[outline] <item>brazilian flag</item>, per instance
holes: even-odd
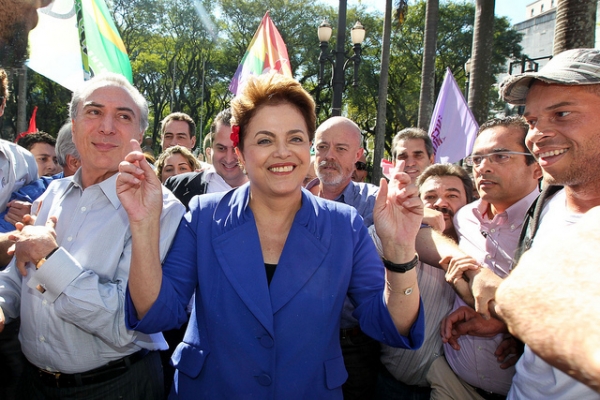
[[[75,0],[75,4],[82,54],[82,59],[84,71],[90,77],[105,71],[119,73],[126,77],[129,81],[133,83],[131,66],[127,52],[118,32],[104,0]]]

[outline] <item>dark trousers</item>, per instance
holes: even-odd
[[[342,387],[344,398],[346,400],[367,400],[374,399],[376,390],[377,380],[379,369],[383,368],[380,361],[381,348],[379,343],[359,330],[357,332],[346,336],[342,336],[340,340],[345,366],[348,373],[348,378]]]
[[[169,350],[160,351],[160,355],[163,368],[165,396],[169,395],[174,378],[175,368],[170,363],[170,359],[175,349],[183,340],[188,323],[186,322],[183,326],[178,329],[163,332],[163,335],[169,346]]]
[[[20,326],[20,320],[18,319],[6,325],[4,329],[0,334],[0,399],[7,400],[14,400],[16,397],[17,384],[20,378],[25,362],[25,358],[21,351],[20,343],[18,339],[18,335]]]
[[[431,388],[427,387],[421,387],[413,385],[408,385],[395,379],[385,367],[383,367],[378,377],[377,390],[377,400],[430,400]]]
[[[164,399],[163,378],[160,357],[157,351],[150,353],[141,360],[132,365],[121,375],[105,382],[75,387],[58,388],[45,385],[40,379],[34,366],[27,362],[18,389],[17,398],[24,400],[69,400],[73,399],[82,400],[160,400]]]

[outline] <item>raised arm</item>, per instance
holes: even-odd
[[[132,237],[132,254],[128,285],[131,298],[140,319],[145,315],[154,303],[158,296],[162,281],[162,273],[159,247],[160,233],[160,217],[162,209],[162,190],[160,181],[146,160],[137,141],[131,140],[133,150],[119,166],[119,175],[117,179],[117,194],[128,215]]]
[[[410,263],[414,260],[416,253],[414,240],[406,239],[416,237],[423,217],[423,204],[418,195],[417,187],[410,184],[410,177],[403,172],[404,162],[399,162],[393,172],[393,177],[389,184],[385,179],[381,180],[380,189],[376,201],[373,214],[376,231],[381,241],[384,261],[386,265],[386,278],[385,299],[389,310],[396,327],[401,334],[407,336],[418,315],[419,305],[419,293],[416,270],[413,268],[404,273],[394,272],[390,270],[386,261],[395,264],[403,264]]]
[[[518,265],[499,287],[496,297],[500,315],[506,321],[511,332],[526,343],[537,354],[546,361],[596,390],[600,391],[600,300],[600,274],[598,270],[597,251],[600,240],[600,207],[589,210],[569,232],[557,232],[553,239],[538,245],[523,255]]]

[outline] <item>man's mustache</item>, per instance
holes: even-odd
[[[339,171],[341,171],[341,167],[338,163],[329,161],[322,161],[318,164],[318,168],[333,168]]]
[[[445,215],[450,215],[448,216],[452,217],[456,214],[452,210],[446,207],[439,207],[435,209],[441,212],[441,213]]]

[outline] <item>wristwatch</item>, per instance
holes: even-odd
[[[392,262],[383,258],[382,259],[385,268],[393,272],[402,273],[409,271],[414,268],[418,264],[419,260],[418,254],[415,254],[415,256],[410,262],[398,264]]]

